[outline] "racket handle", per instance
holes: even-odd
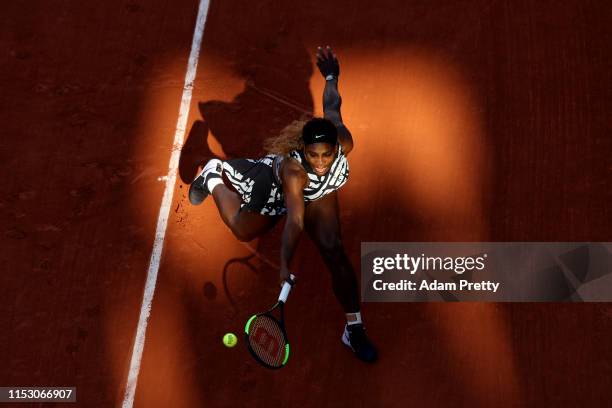
[[[290,274],[289,278],[285,281],[281,290],[278,300],[279,302],[286,303],[289,293],[294,283],[295,277],[293,274]]]

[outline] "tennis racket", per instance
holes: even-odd
[[[265,312],[254,315],[248,320],[245,326],[245,338],[248,349],[255,359],[263,366],[272,369],[278,369],[283,367],[287,362],[289,357],[290,349],[289,343],[284,324],[284,305],[291,289],[295,281],[295,277],[292,273],[285,283],[284,283],[277,302],[272,308]],[[281,319],[277,319],[272,313],[278,309]]]

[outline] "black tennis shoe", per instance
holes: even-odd
[[[365,327],[361,324],[355,324],[351,325],[346,325],[342,338],[342,342],[353,351],[360,360],[371,363],[377,360],[377,350],[370,342],[365,333]]]
[[[189,190],[189,200],[192,205],[199,205],[204,201],[211,192],[208,189],[207,184],[210,179],[215,178],[221,178],[222,170],[222,161],[218,159],[211,159],[204,167],[200,173],[191,184]]]

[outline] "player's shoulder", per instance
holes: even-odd
[[[305,176],[306,172],[305,169],[299,161],[292,157],[289,156],[284,158],[281,164],[281,174],[285,173],[293,175],[302,174],[302,172]]]
[[[302,183],[308,180],[307,171],[303,168],[302,164],[295,159],[291,157],[285,157],[281,163],[280,174],[283,184],[299,182]]]
[[[347,127],[341,122],[335,125],[338,131],[338,137],[339,135],[338,141],[344,156],[348,156],[348,154],[352,151],[354,146],[354,142],[351,134]]]

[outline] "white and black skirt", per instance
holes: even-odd
[[[230,182],[232,186],[242,198],[241,210],[247,210],[270,216],[277,216],[285,214],[286,210],[282,189],[273,174],[272,167],[276,155],[269,155],[257,160],[249,159],[234,159],[223,162],[223,173],[226,179]]]

